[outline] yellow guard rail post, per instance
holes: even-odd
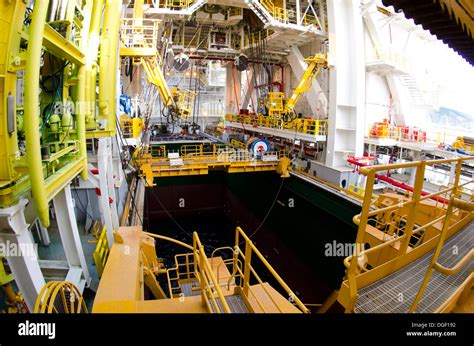
[[[264,285],[262,281],[251,264],[252,254],[256,255],[275,279],[288,295],[290,301],[298,307],[303,313],[309,313],[309,310],[289,287],[270,264],[268,262],[240,227],[236,227],[235,250],[244,260],[243,268],[244,266],[243,274],[238,266],[235,265],[236,261],[234,257],[234,268],[233,272],[239,272],[243,280],[242,289],[245,296],[249,297],[249,292],[253,295],[257,303],[262,309],[264,311],[263,305],[258,298],[252,291],[250,284],[250,277],[252,273],[261,285],[265,292],[278,309],[280,309],[279,305],[273,298]],[[240,235],[243,239],[245,244],[245,253],[240,248]]]
[[[358,257],[379,251],[396,242],[401,242],[398,258],[404,256],[407,252],[410,239],[412,235],[428,228],[443,219],[444,216],[438,217],[429,221],[423,225],[419,225],[414,231],[414,220],[419,203],[434,197],[439,197],[445,194],[457,195],[460,188],[474,181],[471,180],[461,184],[460,179],[461,170],[463,162],[474,160],[474,157],[466,157],[462,158],[446,159],[413,162],[397,164],[362,167],[359,172],[367,177],[364,199],[361,213],[353,217],[354,224],[358,225],[358,232],[355,242],[356,246],[353,255],[345,259],[345,264],[348,268],[347,275],[350,296],[349,303],[346,307],[346,312],[352,311],[357,299]],[[404,202],[379,209],[371,210],[373,205],[372,200],[373,187],[377,172],[391,170],[401,168],[416,168],[417,170],[413,193],[410,199]],[[361,250],[368,222],[370,218],[383,213],[388,213],[403,207],[410,207],[409,215],[407,216],[405,230],[404,234],[395,238],[389,238],[382,243],[367,250]],[[430,194],[423,196],[421,194],[424,181],[424,172],[426,166],[432,166],[450,163],[456,163],[455,179],[452,186]]]

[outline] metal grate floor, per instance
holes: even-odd
[[[358,313],[399,313],[408,312],[418,291],[434,252],[433,250],[405,267],[381,280],[359,290],[359,296],[354,310]],[[434,270],[428,285],[417,307],[417,312],[427,313],[436,311],[446,300],[465,280],[474,271],[474,260],[472,258],[458,273],[448,276]],[[439,263],[447,267],[452,267],[474,247],[474,222],[470,222],[465,228],[449,238],[445,243],[438,259]]]
[[[185,283],[181,283],[181,292],[182,292],[184,296],[194,296],[199,295],[201,294],[199,290],[193,291],[191,287],[198,286],[198,282],[196,281],[192,281],[194,282]]]
[[[250,313],[241,296],[237,294],[235,295],[225,296],[225,299],[232,313]],[[217,304],[218,304],[221,311],[223,311],[223,309],[219,299],[216,299]],[[213,306],[213,310],[215,313],[215,310]]]
[[[225,299],[228,304],[230,309],[232,313],[248,313],[250,312],[244,302],[240,295],[232,295],[228,296],[225,296]],[[186,296],[196,296],[201,294],[201,291],[192,291],[192,287],[195,285],[199,285],[197,281],[186,283],[181,283],[181,292]],[[215,299],[222,312],[222,306],[219,299]],[[214,307],[213,309],[214,313],[215,311]]]

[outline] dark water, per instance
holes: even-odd
[[[192,245],[192,232],[197,231],[209,257],[215,248],[235,245],[235,227],[240,226],[251,239],[266,259],[304,303],[311,304],[322,303],[333,290],[339,288],[344,273],[343,258],[329,258],[324,256],[324,245],[333,241],[353,241],[355,231],[346,220],[333,216],[346,210],[324,196],[316,195],[316,201],[304,195],[307,191],[307,186],[299,187],[289,180],[280,188],[281,181],[276,174],[226,174],[212,173],[202,177],[174,178],[160,179],[156,187],[147,190],[145,208],[146,217],[143,226],[151,232],[164,235]],[[174,255],[190,251],[172,243],[157,240],[157,256],[163,258],[167,267],[174,267]],[[276,282],[254,255],[252,264],[263,281],[268,282],[283,294]],[[290,198],[294,198],[297,208],[289,209],[284,203]],[[218,254],[226,259],[231,257],[230,251]],[[357,213],[349,207],[346,219]],[[186,201],[185,207],[178,207],[181,199]],[[279,203],[274,203],[276,196]],[[321,203],[321,208],[314,204]]]

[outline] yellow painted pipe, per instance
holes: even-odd
[[[46,194],[40,145],[39,120],[38,107],[39,93],[38,82],[40,79],[40,63],[44,30],[48,5],[48,1],[44,0],[36,0],[29,30],[29,35],[28,46],[26,54],[26,59],[24,91],[24,115],[27,161],[29,170],[31,187],[35,201],[37,214],[43,226],[48,228],[50,223],[48,202]]]
[[[86,77],[86,67],[83,65],[78,67],[77,74],[78,79],[77,88],[76,100],[79,107],[78,111],[76,113],[76,123],[77,139],[79,143],[79,154],[80,158],[83,162],[83,168],[81,172],[81,176],[84,181],[87,180],[88,173],[87,166],[87,150],[86,139],[85,116],[86,90],[85,91]]]
[[[98,104],[99,108],[100,116],[108,116],[109,111],[108,98],[108,86],[111,80],[107,80],[108,66],[110,58],[110,29],[111,31],[110,25],[112,14],[112,0],[107,0],[105,4],[104,16],[103,23],[103,28],[101,38],[100,56],[99,65],[99,100]]]
[[[111,86],[109,89],[110,96],[109,99],[109,103],[111,110],[109,113],[109,121],[108,123],[110,134],[115,134],[116,130],[116,112],[117,108],[116,103],[119,100],[116,100],[117,92],[117,71],[119,59],[119,36],[121,13],[122,5],[122,1],[113,1],[113,19],[111,25],[112,30],[111,32],[112,34],[110,38],[110,55],[109,72],[108,77],[112,77],[112,81]]]
[[[91,21],[89,30],[88,45],[86,56],[86,102],[87,106],[86,113],[86,125],[89,130],[95,128],[95,123],[94,119],[96,114],[96,109],[95,105],[96,99],[96,87],[97,71],[96,67],[98,55],[98,51],[100,42],[100,27],[104,5],[104,0],[94,0],[91,15]]]
[[[115,105],[117,56],[118,52],[118,40],[121,6],[121,1],[106,0],[101,43],[101,49],[99,65],[99,103],[100,117],[108,119],[108,129],[111,133],[115,133]]]

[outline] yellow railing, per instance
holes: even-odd
[[[283,291],[287,294],[289,301],[304,313],[310,313],[308,309],[282,279],[240,227],[236,227],[235,247],[227,247],[217,248],[213,250],[210,261],[205,252],[197,233],[193,232],[193,247],[171,238],[145,232],[144,234],[180,245],[193,251],[190,253],[175,255],[175,267],[167,270],[167,276],[170,298],[174,298],[182,294],[180,284],[196,282],[200,285],[190,288],[201,293],[202,301],[206,306],[209,312],[214,313],[231,312],[221,288],[223,287],[232,294],[240,294],[249,301],[251,295],[262,312],[268,312],[269,300],[278,311],[282,312],[282,303],[275,300],[275,295],[271,293],[258,274],[252,264],[252,259],[257,258],[280,286]],[[217,262],[213,261],[217,253],[230,250],[231,258]],[[232,271],[229,276],[219,278],[220,268],[222,266],[232,265]],[[250,284],[255,279],[265,293],[265,297],[257,294]],[[229,291],[236,286],[240,289],[235,291]],[[177,283],[173,288],[173,282]],[[242,244],[245,250],[241,249]]]
[[[176,10],[185,9],[189,8],[194,2],[197,2],[194,0],[154,0],[153,3],[155,8],[164,8]]]
[[[245,143],[239,141],[234,139],[231,140],[231,145],[240,149],[246,149],[246,147]]]
[[[416,308],[422,297],[427,287],[434,269],[446,275],[452,275],[456,273],[466,265],[474,256],[474,249],[471,249],[453,268],[447,268],[440,264],[438,260],[440,254],[447,236],[447,232],[449,228],[449,222],[455,207],[457,208],[471,213],[471,219],[473,219],[472,212],[474,212],[474,202],[469,202],[458,199],[453,195],[450,200],[444,220],[443,226],[435,251],[430,264],[421,285],[417,295],[414,300],[408,312],[415,312]]]
[[[281,305],[274,298],[252,265],[252,255],[256,256],[286,293],[290,302],[300,309],[303,313],[310,313],[309,309],[305,306],[274,269],[256,247],[247,235],[243,231],[240,227],[236,227],[236,234],[234,252],[233,271],[234,275],[240,274],[239,275],[241,279],[240,286],[242,289],[242,294],[248,299],[252,296],[263,313],[268,312],[263,303],[261,297],[258,297],[251,285],[251,279],[254,277],[263,289],[266,295],[276,308],[278,311],[282,312]],[[243,264],[243,269],[237,264],[240,260]],[[241,245],[245,245],[244,250],[241,249]]]
[[[121,20],[120,31],[121,46],[129,48],[157,48],[159,27],[162,20],[137,18],[125,18]]]
[[[93,254],[94,262],[99,276],[100,278],[102,274],[109,255],[109,248],[108,244],[107,237],[106,227],[104,226],[99,237],[95,250]]]
[[[418,245],[423,232],[433,230],[433,226],[444,219],[444,203],[440,202],[444,196],[458,196],[465,186],[474,183],[472,179],[461,183],[460,179],[462,164],[470,161],[474,161],[474,157],[466,158],[446,159],[364,167],[360,168],[360,173],[367,176],[364,198],[361,213],[355,216],[353,220],[358,227],[354,254],[346,258],[344,262],[347,268],[347,278],[350,295],[350,302],[346,307],[346,311],[351,311],[356,303],[358,288],[358,280],[361,274],[359,259],[370,255],[371,258],[382,258],[379,256],[386,256],[376,264],[371,264],[371,270],[395,258],[402,261],[411,250],[410,242],[414,237]],[[416,171],[413,193],[397,203],[387,205],[381,204],[375,209],[372,199],[373,195],[373,190],[377,172],[384,171],[414,167]],[[422,190],[425,179],[425,168],[443,164],[455,164],[455,177],[452,185],[439,191],[425,195]],[[385,234],[380,243],[362,251],[368,230],[372,228],[374,223],[377,229],[381,224],[387,226],[381,229]],[[442,211],[430,217],[422,218],[422,201],[426,206],[426,202],[432,199],[438,200],[436,204],[430,206]],[[387,247],[397,244],[395,255],[393,250],[387,257]],[[438,232],[437,236],[440,242],[441,238]]]
[[[327,136],[327,120],[321,120],[305,118],[300,118],[296,119],[291,122],[285,122],[280,119],[278,119],[271,117],[267,117],[260,115],[255,115],[227,114],[225,118],[227,121],[234,122],[246,125],[266,127],[286,130],[316,136]]]
[[[195,99],[196,93],[190,90],[182,88],[174,88],[172,91],[175,102],[177,107],[181,112],[183,117],[187,120],[192,113]]]
[[[167,276],[169,292],[171,298],[178,296],[181,292],[181,284],[182,280],[187,280],[189,281],[197,279],[198,275],[194,265],[193,253],[189,253],[185,254],[181,254],[175,255],[175,267],[167,270]],[[172,284],[174,281],[176,284],[174,287]],[[185,261],[180,261],[181,257]],[[171,273],[175,273],[173,278]],[[184,266],[184,272],[182,269]]]
[[[375,46],[372,51],[367,57],[369,63],[379,61],[386,61],[390,62],[399,68],[403,69],[405,71],[409,71],[412,69],[411,62],[407,57],[393,47]]]
[[[286,24],[300,24],[304,26],[312,25],[317,27],[318,29],[323,30],[320,25],[320,24],[314,15],[308,13],[304,14],[301,14],[301,23],[297,23],[297,18],[296,11],[292,9],[287,9],[282,7],[276,6],[273,1],[269,0],[259,0],[260,4],[266,9],[273,18],[281,23]]]
[[[227,302],[225,299],[220,286],[209,263],[209,261],[206,255],[197,233],[193,232],[193,243],[194,265],[198,275],[197,278],[200,285],[201,296],[203,301],[207,307],[209,312],[216,313],[229,313],[231,312]]]
[[[244,47],[247,47],[255,44],[266,38],[270,37],[274,32],[273,30],[267,29],[263,31],[253,32],[249,34],[251,35],[245,34],[244,37]]]

